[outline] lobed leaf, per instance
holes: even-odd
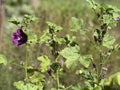
[[[109,77],[109,80],[112,85],[119,85],[120,87],[120,72],[118,72],[114,74]]]
[[[111,36],[107,34],[106,34],[103,40],[103,46],[107,47],[108,49],[112,49],[113,47],[113,45],[116,39],[114,38],[116,37]]]
[[[41,61],[41,68],[40,66],[41,72],[46,72],[51,63],[49,58],[46,56],[42,56],[38,57],[38,60]]]
[[[79,60],[82,65],[87,68],[88,68],[92,60],[93,60],[92,55],[83,55],[85,56],[81,56]]]
[[[61,51],[60,53],[65,59],[66,57],[66,63],[65,61],[67,68],[69,68],[73,67],[77,65],[80,57],[80,51],[79,53],[80,48],[77,46],[73,47],[68,47]]]
[[[82,19],[78,19],[74,17],[73,16],[71,20],[72,22],[71,27],[71,31],[75,32],[80,31],[80,34],[85,34],[85,30],[82,29],[83,24],[83,20]]]
[[[26,84],[22,81],[17,81],[19,82],[14,82],[14,86],[19,90],[43,90],[43,86],[41,85],[37,85],[30,83],[26,83]]]
[[[73,47],[68,47],[61,51],[60,53],[65,59],[66,57],[66,63],[65,61],[67,68],[69,68],[74,67],[78,65],[78,63],[79,61],[81,65],[82,64],[84,67],[88,68],[89,64],[90,65],[92,57],[91,55],[82,55],[84,56],[80,55],[80,50],[79,46],[75,46]]]
[[[6,65],[7,64],[7,60],[5,56],[1,54],[0,55],[0,64],[2,64]]]

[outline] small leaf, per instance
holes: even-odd
[[[110,84],[110,80],[107,78],[105,78],[101,80],[100,85],[103,86],[109,86]]]
[[[103,89],[99,86],[97,86],[92,90],[101,90]]]
[[[19,82],[14,82],[14,86],[19,90],[23,90],[21,89],[26,90],[28,89],[25,89],[24,82],[22,81],[17,81]]]
[[[43,90],[43,86],[41,85],[37,85],[30,83],[26,83],[26,84],[22,81],[17,81],[19,82],[14,82],[14,86],[19,90]]]
[[[55,31],[53,32],[58,32],[62,30],[63,28],[62,27],[57,25],[54,23],[47,21],[48,26],[50,27]]]
[[[64,38],[57,38],[56,36],[55,41],[59,42],[57,43],[60,44],[65,44],[65,42],[66,42]]]
[[[49,38],[50,40],[50,35],[48,31],[49,30],[47,30],[42,33],[44,34],[40,36],[40,42],[48,42]]]
[[[65,38],[64,38],[66,42],[66,45],[71,46],[75,46],[76,42],[75,44],[76,38],[77,37],[73,36],[71,38],[71,36],[67,34]]]
[[[96,9],[99,4],[95,3],[95,1],[93,0],[86,0],[90,5],[91,8]]]
[[[33,83],[37,83],[44,82],[45,81],[45,77],[42,73],[41,75],[40,73],[35,71],[33,75],[31,76],[30,77],[30,81]]]
[[[72,21],[71,27],[71,31],[76,32],[79,30],[81,32],[79,33],[83,35],[84,33],[85,35],[85,30],[82,29],[83,25],[83,20],[82,19],[78,19],[74,17],[73,16],[71,21]]]
[[[41,68],[40,66],[41,72],[46,72],[47,71],[49,66],[50,66],[51,63],[49,58],[46,56],[41,56],[37,58],[39,59],[37,60],[41,61]]]
[[[77,64],[79,60],[80,54],[79,50],[81,49],[77,46],[73,46],[75,47],[68,47],[61,51],[60,53],[63,57],[67,59],[65,63],[66,63],[67,68],[75,67]]]
[[[17,25],[21,23],[21,21],[16,19],[17,18],[14,18],[10,20],[8,21],[14,24]]]
[[[116,39],[114,37],[107,34],[106,34],[103,40],[103,46],[107,47],[108,49],[112,49],[113,47],[113,45]]]
[[[77,46],[71,47],[73,46],[69,47],[68,47],[62,50],[60,53],[65,59],[66,57],[66,63],[65,61],[67,68],[69,68],[74,67],[78,65],[78,62],[80,62],[80,65],[81,63],[84,67],[88,68],[89,64],[90,65],[92,57],[91,55],[87,55],[81,56],[80,54],[80,50],[79,46],[75,45]]]
[[[0,55],[0,64],[2,64],[6,65],[7,64],[7,60],[5,56],[1,54]]]
[[[73,86],[71,90],[82,90],[81,86],[79,85],[75,86]]]
[[[29,33],[28,36],[28,43],[36,43],[37,41],[37,35],[34,33]]]
[[[109,77],[109,80],[112,85],[119,85],[120,87],[120,72],[118,72],[114,74]]]
[[[84,55],[86,56],[81,56],[79,60],[82,65],[87,68],[88,68],[93,58],[92,59],[92,55]]]

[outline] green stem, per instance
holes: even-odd
[[[101,76],[103,64],[103,60],[104,58],[102,57],[105,57],[101,54],[103,54],[103,46],[100,45],[99,57],[98,66],[98,70],[97,74],[98,78],[97,76],[98,80],[98,86],[101,80]]]
[[[26,44],[26,53],[25,66],[25,80],[27,83],[28,79],[28,75],[27,71],[28,61],[28,53],[27,49],[28,49]]]
[[[59,79],[59,67],[56,72],[56,77],[57,85],[57,89],[59,89],[59,82],[60,84]],[[58,62],[58,60],[60,56],[60,54],[56,57],[55,62]]]
[[[58,90],[59,88],[59,70],[57,70],[56,75],[57,87]]]

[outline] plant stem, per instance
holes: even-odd
[[[28,48],[26,44],[26,53],[25,66],[25,80],[27,83],[28,79],[28,75],[27,71],[28,59],[28,51],[27,50]]]
[[[57,85],[57,89],[59,89],[59,68],[56,73],[56,77]]]
[[[104,60],[103,56],[104,58],[103,53],[103,46],[100,45],[99,58],[98,65],[99,63],[98,68],[97,77],[98,75],[97,79],[98,77],[98,86],[101,80],[101,77],[103,64],[103,58]]]
[[[59,67],[56,72],[56,77],[57,85],[57,89],[59,89],[59,82],[60,84],[59,79]],[[58,60],[60,56],[60,54],[56,57],[55,62],[58,62]]]

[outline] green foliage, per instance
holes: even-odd
[[[57,25],[53,23],[48,21],[47,23],[49,28],[50,29],[45,30],[42,35],[41,35],[39,39],[40,39],[40,42],[53,45],[55,43],[53,42],[60,44],[61,44],[65,42],[63,38],[58,38],[56,34],[63,29],[62,28],[62,27]]]
[[[40,32],[40,37],[38,38],[36,34],[30,31],[31,29],[31,23],[39,20],[36,17],[28,15],[24,15],[22,19],[18,20],[19,19],[11,19],[10,22],[16,25],[25,30],[28,36],[28,43],[37,43],[41,45],[40,46],[44,45],[45,49],[47,47],[50,53],[46,52],[48,54],[40,53],[42,56],[37,57],[38,61],[33,61],[31,64],[28,56],[30,52],[26,52],[26,59],[24,62],[22,67],[24,68],[25,72],[25,81],[19,81],[14,83],[14,86],[19,90],[43,90],[43,85],[45,85],[45,89],[50,82],[51,86],[50,90],[61,90],[69,88],[73,90],[103,90],[103,87],[107,85],[120,85],[119,78],[120,80],[120,74],[118,73],[111,76],[110,76],[108,80],[105,76],[105,73],[107,73],[108,68],[105,68],[106,63],[110,58],[111,53],[113,53],[114,49],[119,49],[119,44],[115,44],[116,38],[113,36],[109,34],[110,28],[112,31],[112,27],[116,26],[117,24],[116,19],[119,15],[119,10],[113,7],[107,6],[103,6],[97,3],[93,0],[87,0],[92,8],[95,14],[96,15],[95,20],[98,25],[94,27],[92,27],[92,33],[91,31],[86,33],[86,27],[83,27],[83,20],[78,18],[73,17],[71,21],[70,34],[66,34],[65,36],[59,36],[59,31],[63,32],[63,27],[59,26],[54,23],[47,21],[48,29],[44,31],[43,31],[42,35]],[[65,84],[66,81],[62,81],[63,77],[67,75],[67,80],[72,79],[68,77],[70,73],[76,72],[77,76],[75,77],[81,76],[79,77],[81,81],[75,81],[78,83],[76,84],[81,83],[79,85],[75,86],[70,85],[70,87],[66,87],[66,85],[71,84],[69,82]],[[82,48],[82,44],[81,40],[78,40],[78,37],[74,35],[76,32],[80,32],[81,35],[83,35],[83,38],[87,39],[85,44],[90,42],[90,46],[85,45],[84,44]],[[33,49],[27,44],[25,45],[28,45],[26,49]],[[38,62],[35,66],[33,62]],[[91,50],[92,49],[96,50],[95,51],[95,52]],[[84,51],[86,48],[87,53]],[[2,61],[1,63],[5,63],[6,62]],[[4,60],[3,56],[1,60],[3,60]],[[76,71],[71,71],[73,70],[78,70]],[[36,56],[38,56],[38,52]],[[44,50],[40,50],[43,51],[44,53]],[[87,34],[90,33],[89,35]],[[94,41],[93,39],[94,36]]]
[[[36,34],[31,32],[32,33],[28,33],[28,41],[26,42],[31,43],[37,43],[37,39],[38,41],[37,36]]]
[[[0,64],[7,65],[7,58],[4,56],[6,55],[0,54]]]
[[[84,56],[80,55],[80,50],[79,46],[75,46],[73,47],[68,47],[64,49],[61,51],[61,55],[65,58],[66,58],[66,62],[65,62],[67,67],[69,68],[74,67],[79,64],[78,63],[79,61],[81,65],[82,64],[84,67],[88,68],[89,64],[90,65],[92,57],[91,55],[82,55]]]
[[[53,29],[54,34],[55,33],[61,31],[63,28],[61,26],[57,26],[57,25],[51,22],[47,21],[48,26]],[[52,31],[53,30],[49,31],[52,32]]]
[[[103,89],[99,86],[97,86],[92,90],[101,90]]]
[[[14,24],[17,25],[21,23],[21,21],[16,19],[17,18],[14,18],[10,20],[8,21]]]
[[[74,86],[70,89],[75,90],[82,90],[82,88],[78,85],[76,86]]]
[[[114,44],[116,40],[114,36],[111,36],[107,34],[107,36],[106,34],[103,40],[103,46],[107,47],[109,49],[113,49],[113,44]]]
[[[97,9],[99,4],[97,3],[93,0],[87,0],[85,1],[89,2],[91,8],[96,9]]]
[[[120,72],[118,72],[114,74],[109,77],[109,81],[111,85],[119,85],[120,87]]]
[[[25,28],[29,26],[27,25],[31,25],[29,24],[33,22],[38,22],[38,18],[34,16],[30,15],[23,15],[25,16],[21,19],[20,17],[19,19],[15,18],[10,19],[9,22],[13,23],[14,24],[19,26],[20,28],[25,27]]]
[[[88,68],[92,60],[93,60],[92,55],[84,55],[82,56],[81,56],[79,60],[82,65],[87,68]]]
[[[80,50],[79,46],[74,46],[76,47],[68,47],[61,51],[61,55],[65,58],[66,58],[66,62],[65,62],[67,67],[69,68],[73,67],[77,65],[80,57],[80,53],[79,50]]]
[[[72,22],[71,25],[71,31],[76,32],[79,30],[80,32],[80,34],[85,34],[85,30],[83,30],[83,20],[81,18],[80,20],[74,17],[72,17],[71,22]]]
[[[47,43],[50,38],[49,30],[45,30],[47,31],[44,31],[42,35],[40,37],[40,42],[45,43],[43,42]]]
[[[50,66],[51,62],[49,58],[46,56],[42,56],[38,57],[38,60],[41,61],[41,67],[40,68],[41,72],[46,72],[47,71],[49,66]]]
[[[40,72],[35,71],[33,75],[31,77],[30,75],[30,80],[32,83],[41,84],[42,87],[42,82],[46,81],[45,80],[44,81],[45,77],[44,75],[39,73]]]
[[[25,83],[22,81],[17,81],[19,82],[14,82],[14,86],[19,90],[43,90],[43,86],[40,84],[41,85],[37,85],[30,83]]]

